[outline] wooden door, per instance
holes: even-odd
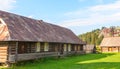
[[[112,47],[108,47],[108,52],[111,52],[112,51]]]

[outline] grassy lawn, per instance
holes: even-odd
[[[30,62],[32,63],[28,62],[24,64],[22,64],[15,66],[12,68],[10,69],[120,69],[120,53],[105,53],[103,54],[90,54],[75,56],[68,57],[64,58],[56,59],[50,58],[46,58],[45,60]]]

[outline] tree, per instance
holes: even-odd
[[[79,38],[86,42],[88,43],[86,44],[96,44],[96,45],[100,44],[101,40],[101,38],[98,38],[98,36],[101,30],[100,29],[96,29],[94,30],[90,32],[89,32],[79,35]]]
[[[110,28],[110,34],[113,38],[114,36],[114,34],[115,28],[116,27],[112,26]]]

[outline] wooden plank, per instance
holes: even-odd
[[[0,57],[2,54],[8,54],[6,53],[0,53]]]
[[[77,54],[85,54],[85,51],[77,51]]]
[[[7,56],[0,56],[0,59],[7,59]]]
[[[0,48],[7,48],[7,46],[0,46]]]
[[[9,48],[7,47],[0,47],[0,50],[7,50]]]
[[[6,45],[2,45],[1,47],[0,45],[0,62],[6,62],[7,60],[7,54],[8,56],[7,52],[8,48]]]
[[[0,62],[3,63],[7,61],[6,59],[0,59]]]
[[[8,60],[10,63],[15,63],[15,55],[9,55]]]
[[[6,49],[0,49],[1,50],[8,50]]]
[[[0,54],[7,54],[7,52],[0,52]]]
[[[7,50],[0,50],[0,53],[7,53]]]
[[[9,54],[5,53],[0,53],[0,57],[3,56],[7,56]]]
[[[58,56],[58,52],[48,52],[46,53],[35,53],[23,54],[18,54],[18,58],[17,56],[18,60],[17,58],[18,61],[27,60],[36,59],[44,57],[53,56]]]

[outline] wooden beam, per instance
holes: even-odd
[[[54,56],[58,56],[58,52],[45,52],[41,53],[30,53],[22,54],[18,54],[17,62],[18,61],[29,60],[33,59],[37,59],[45,57],[49,57],[52,56],[50,57]]]
[[[15,62],[17,62],[18,54],[18,42],[16,42],[16,47],[15,58]]]

